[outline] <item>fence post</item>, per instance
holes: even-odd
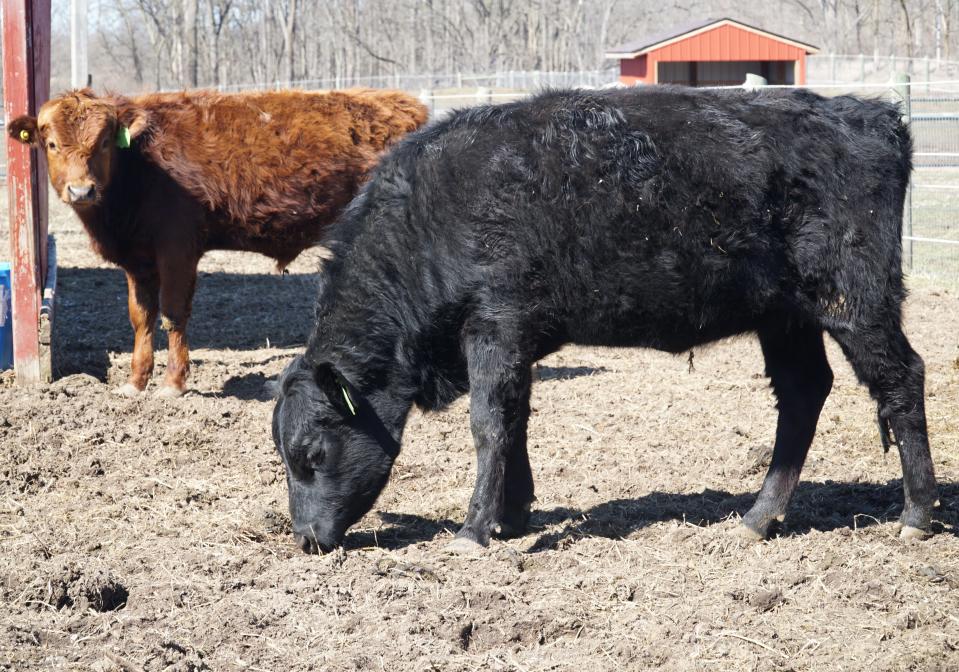
[[[435,100],[433,99],[432,90],[425,88],[421,88],[419,94],[419,98],[429,111],[430,116],[434,116],[435,110]]]
[[[930,83],[931,81],[931,73],[930,58],[927,56],[925,59],[925,66],[926,88],[927,93],[931,91]]]
[[[44,342],[43,298],[56,272],[50,263],[47,219],[47,187],[45,154],[7,137],[7,199],[11,270],[14,367],[17,385],[49,382],[51,349],[48,341]],[[3,113],[8,120],[22,114],[35,114],[49,96],[50,68],[50,1],[46,0],[3,0],[0,4],[3,38]]]
[[[860,68],[860,83],[866,83],[865,70],[865,58],[864,54],[859,54]]]
[[[491,91],[484,87],[478,87],[476,93],[476,98],[477,104],[491,103],[491,96],[490,98]]]
[[[903,216],[903,262],[910,273],[913,269],[913,240],[912,191],[911,178],[905,197]],[[902,122],[908,126],[911,122],[911,97],[910,76],[905,73],[896,73],[894,79],[893,100],[902,104]]]
[[[831,83],[836,83],[837,79],[836,72],[836,58],[835,53],[830,53],[830,79]]]

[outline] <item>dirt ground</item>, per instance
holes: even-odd
[[[540,363],[529,441],[538,496],[530,533],[514,541],[495,541],[484,558],[456,557],[442,551],[465,512],[475,469],[464,399],[442,414],[413,413],[390,485],[371,514],[348,535],[345,550],[321,557],[303,555],[291,542],[282,467],[269,439],[272,404],[263,389],[301,347],[310,327],[316,254],[305,254],[285,277],[273,275],[270,261],[251,254],[215,253],[204,259],[191,329],[192,391],[180,400],[126,399],[110,394],[129,372],[131,344],[122,274],[95,258],[73,216],[54,207],[60,254],[58,334],[60,381],[33,391],[14,388],[6,375],[0,388],[0,670],[190,671],[213,670],[870,670],[959,670],[959,484],[959,313],[956,292],[926,281],[914,284],[908,307],[908,331],[927,364],[928,418],[943,499],[933,539],[901,543],[892,527],[902,503],[899,457],[881,453],[872,403],[832,342],[829,351],[836,377],[784,536],[759,545],[741,545],[730,534],[760,485],[774,433],[775,414],[756,341],[745,337],[695,351],[695,361],[654,352],[570,347]]]

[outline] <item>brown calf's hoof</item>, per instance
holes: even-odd
[[[915,540],[920,541],[926,539],[931,536],[928,531],[908,525],[903,525],[900,530],[899,535],[902,540]]]
[[[477,556],[481,555],[486,551],[486,547],[475,541],[466,537],[461,537],[457,536],[443,548],[445,552],[457,555]]]
[[[162,385],[153,395],[158,398],[172,399],[182,397],[185,391],[185,390],[168,385]]]
[[[130,398],[136,397],[142,393],[142,390],[138,388],[133,384],[128,382],[112,391],[115,395]]]

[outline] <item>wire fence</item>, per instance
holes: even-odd
[[[938,80],[959,80],[959,61],[940,58],[915,58],[875,54],[870,55],[860,54],[834,54],[812,55],[807,57],[807,81],[813,84],[887,83],[898,73],[907,73],[920,90],[928,82]]]
[[[914,169],[904,213],[903,242],[903,265],[910,275],[931,278],[940,284],[959,285],[959,80],[928,80],[910,81],[898,83],[822,83],[805,86],[776,86],[768,88],[803,88],[828,96],[851,94],[866,97],[891,99],[900,103],[914,139]]]
[[[250,83],[226,84],[213,87],[217,90],[225,92],[256,89],[308,89],[315,90],[361,88],[389,88],[410,91],[430,90],[449,91],[465,91],[479,89],[530,91],[544,88],[599,87],[617,82],[619,74],[617,67],[603,70],[581,71],[507,71],[477,74],[451,73],[425,74],[400,74],[364,77],[343,77]]]
[[[809,58],[810,85],[804,87],[828,96],[851,94],[869,97],[892,98],[904,101],[914,140],[914,174],[905,216],[904,263],[910,274],[933,277],[938,281],[959,284],[959,62],[921,59],[871,58],[860,56],[818,56]],[[435,75],[410,75],[349,79],[317,79],[275,84],[277,88],[332,89],[362,86],[405,89],[417,94],[429,107],[434,118],[452,109],[519,99],[547,87],[573,87],[602,88],[619,86],[617,73],[611,69],[581,72],[504,72],[482,75],[445,74]],[[916,71],[921,75],[897,91],[889,82],[891,72]],[[6,158],[4,150],[0,156],[0,181],[6,176]],[[219,88],[224,91],[254,88],[250,85],[230,85]],[[846,83],[835,83],[835,77],[847,77]]]

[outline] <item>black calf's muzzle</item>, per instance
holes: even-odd
[[[338,544],[325,541],[318,538],[312,531],[308,530],[302,532],[294,530],[293,536],[295,545],[308,554],[325,554],[331,552]]]
[[[294,540],[296,545],[307,554],[319,554],[319,547],[316,541],[307,535],[303,535],[294,533]]]

